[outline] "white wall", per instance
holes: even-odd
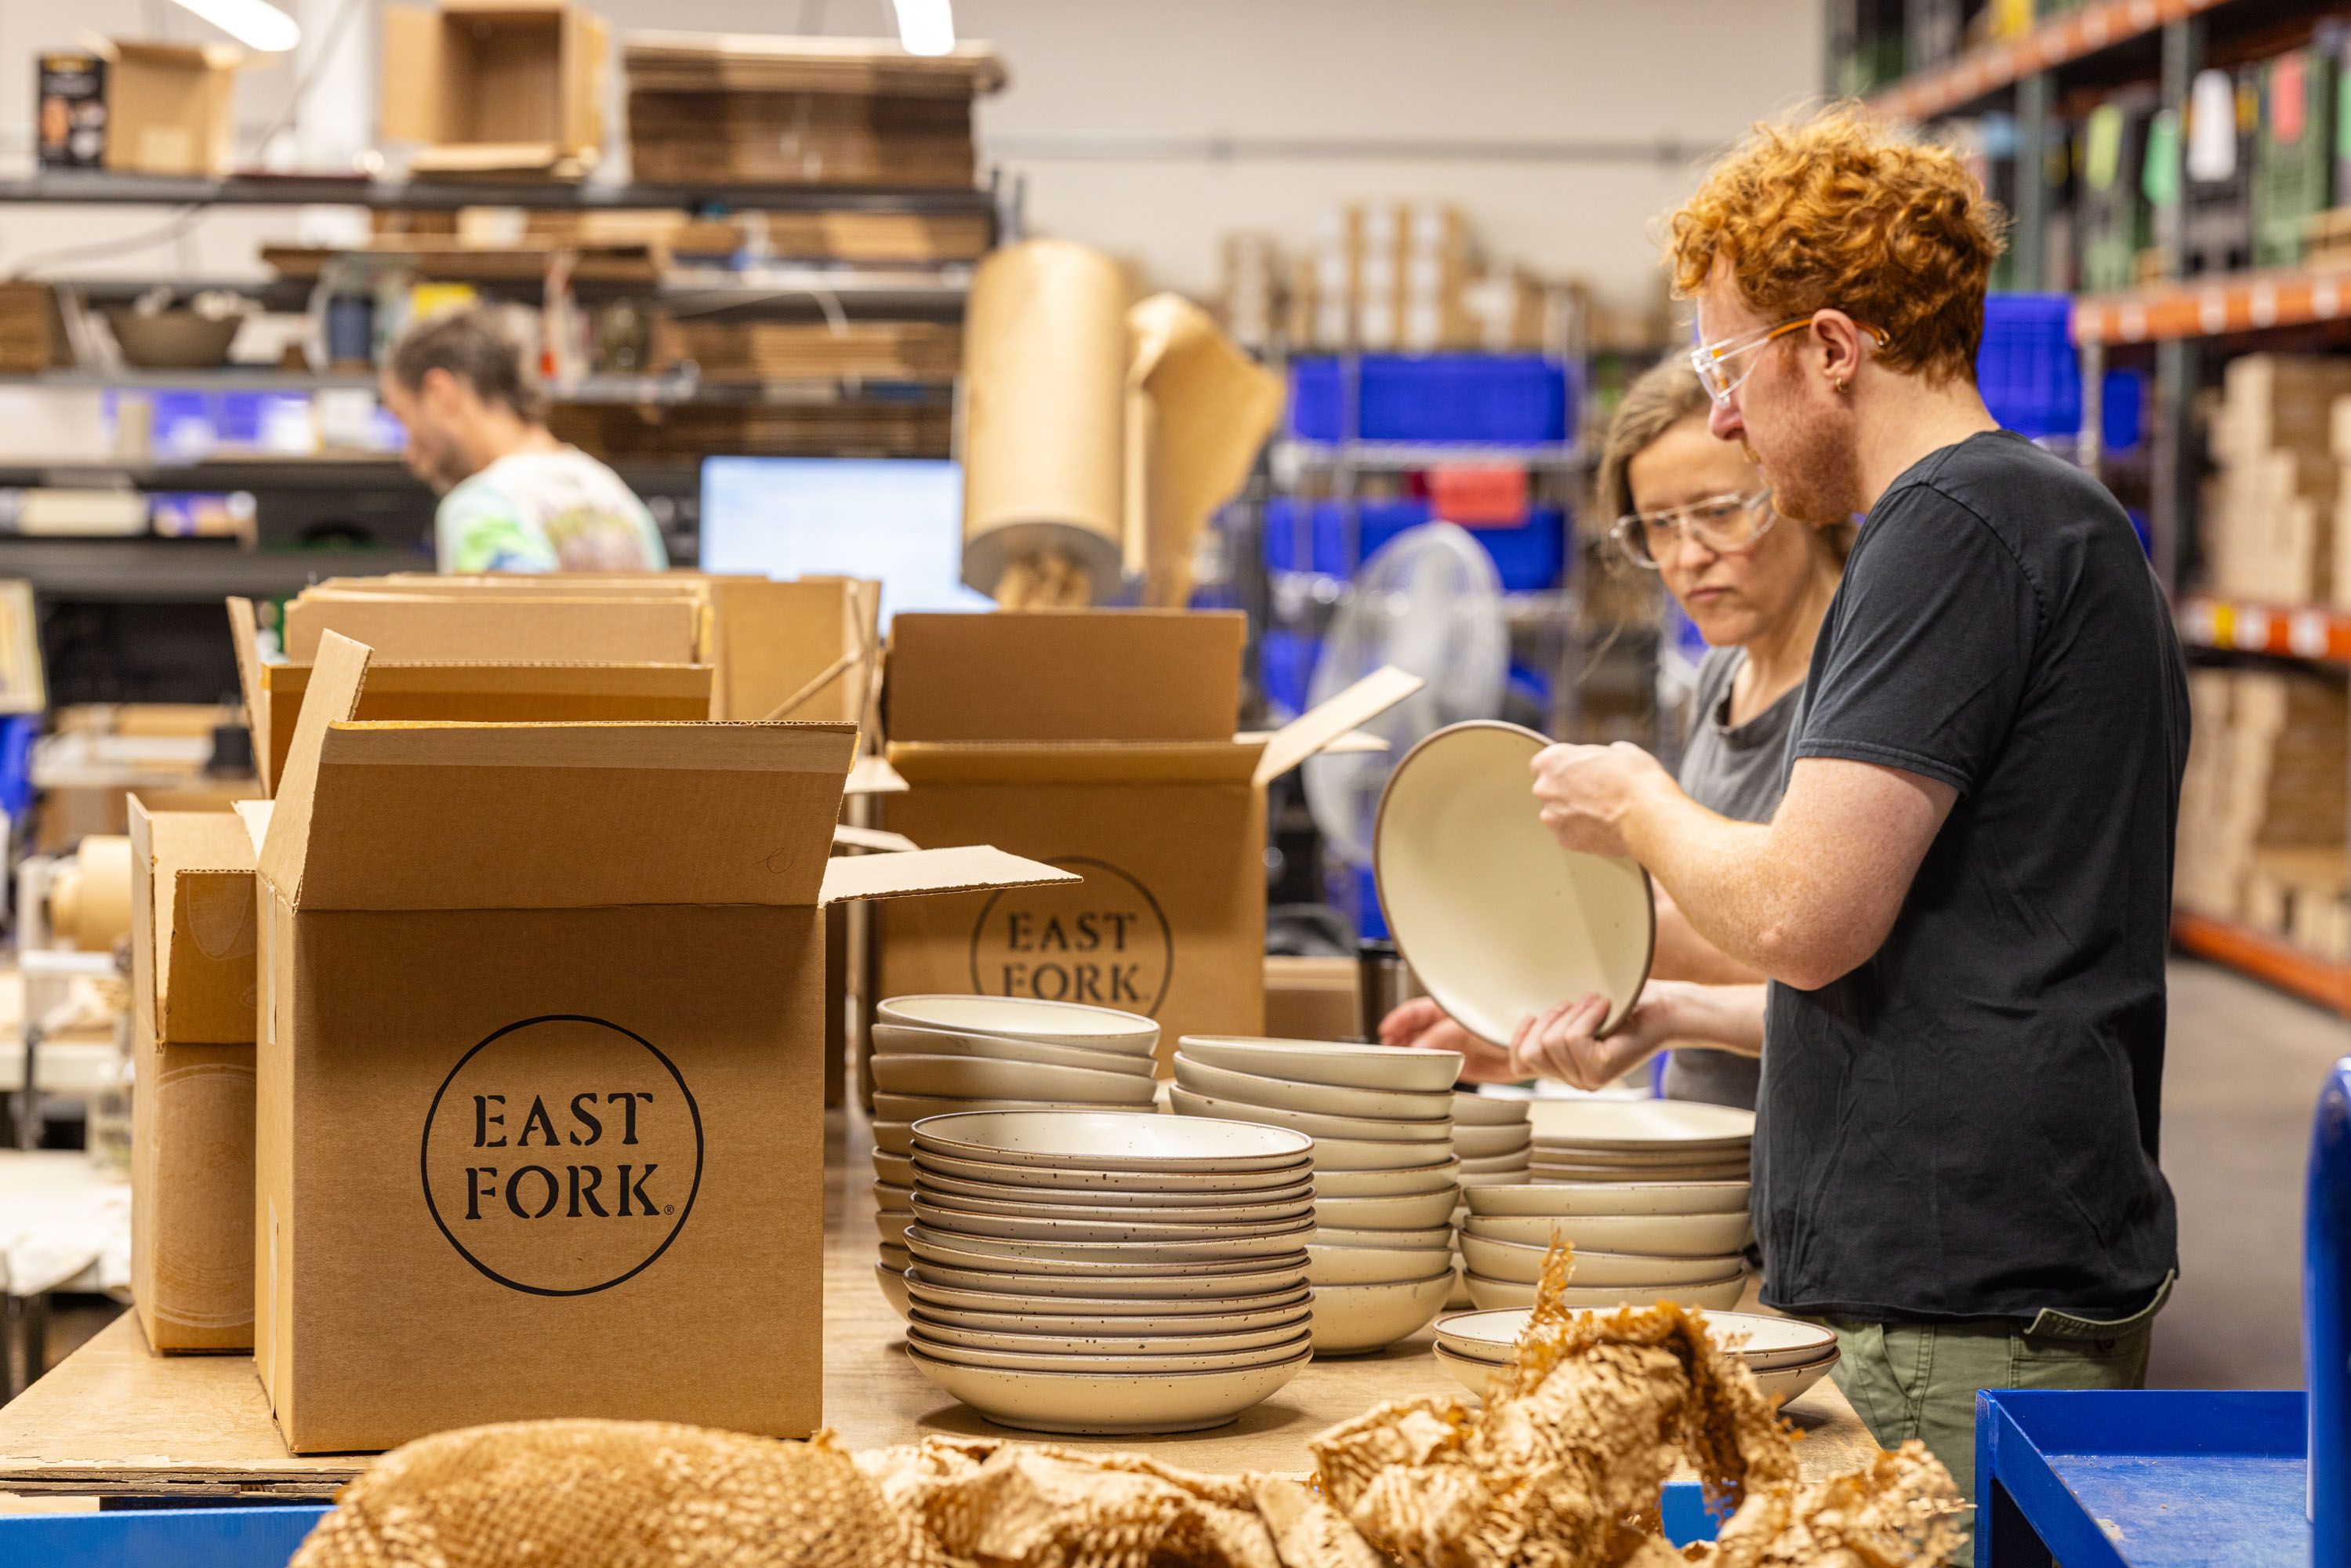
[[[1712,144],[1815,91],[1822,76],[1820,0],[956,0],[959,31],[997,43],[1009,62],[1011,87],[982,107],[983,154],[1027,182],[1031,228],[1095,242],[1139,259],[1160,282],[1196,290],[1211,281],[1217,237],[1250,226],[1303,242],[1318,212],[1351,197],[1444,196],[1463,204],[1493,250],[1552,272],[1583,274],[1619,297],[1655,287],[1653,223],[1690,184],[1687,159],[1577,162],[1542,155],[1570,142]],[[33,50],[72,42],[76,31],[200,38],[207,30],[167,0],[0,0],[0,162],[21,169],[26,148]],[[887,0],[592,0],[620,32],[648,27],[875,34],[889,30]],[[288,215],[214,214],[187,245],[108,263],[103,269],[248,271],[254,237],[287,233]],[[137,228],[152,215],[0,210],[0,265],[46,245]],[[1209,157],[1206,146],[1212,139],[1314,138],[1344,156]],[[254,133],[282,106],[289,72],[282,66],[252,73],[241,89],[240,121]],[[1509,157],[1402,158],[1395,143],[1511,142]],[[1106,159],[1071,154],[1107,147],[1131,154]]]

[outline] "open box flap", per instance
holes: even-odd
[[[860,756],[852,767],[845,788],[845,794],[864,795],[905,792],[910,787],[908,780],[897,771],[886,757],[877,754]]]
[[[825,864],[821,900],[827,905],[846,901],[1078,882],[1081,877],[1054,866],[982,845],[929,850],[913,849],[894,853],[834,857]]]
[[[833,831],[832,842],[835,847],[869,851],[898,852],[913,851],[920,847],[914,841],[901,833],[848,824],[837,824]]]
[[[302,879],[324,738],[331,724],[350,719],[356,711],[372,653],[366,645],[329,632],[321,637],[308,695],[273,796],[276,805],[257,860],[257,870],[282,898],[296,900]]]
[[[1259,747],[1228,740],[1211,743],[1078,742],[1013,744],[951,743],[892,743],[890,761],[913,784],[1026,784],[1056,785],[1112,783],[1223,784],[1248,787],[1259,760]]]
[[[247,835],[252,852],[256,858],[266,837],[275,802],[264,800],[241,800],[234,803],[234,809]]]
[[[510,662],[580,661],[623,664],[694,663],[701,644],[705,607],[693,600],[600,592],[590,587],[569,597],[509,597],[471,594],[434,597],[416,594],[346,591],[305,594],[287,605],[284,638],[288,659],[315,664],[321,634],[331,631],[366,643],[383,657],[421,662]]]
[[[389,696],[444,693],[465,695],[496,695],[511,693],[557,695],[634,696],[707,701],[712,685],[712,666],[699,664],[569,661],[500,662],[484,661],[430,662],[371,660],[367,694],[371,702]],[[268,666],[261,676],[269,693],[278,695],[307,693],[311,666],[289,664]]]
[[[258,644],[258,625],[254,605],[248,598],[231,596],[226,601],[238,677],[257,776],[265,796],[274,792],[266,679]]]
[[[1374,672],[1277,731],[1267,742],[1258,758],[1253,779],[1261,786],[1284,774],[1369,720],[1423,689],[1426,681],[1391,664]]]

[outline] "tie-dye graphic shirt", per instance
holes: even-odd
[[[437,561],[443,573],[664,570],[668,559],[657,528],[643,502],[611,469],[576,448],[525,453],[502,457],[446,493],[436,516]]]

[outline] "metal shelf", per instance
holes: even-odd
[[[1589,455],[1574,444],[1515,444],[1456,443],[1322,443],[1286,440],[1276,444],[1275,461],[1307,467],[1353,466],[1357,468],[1395,470],[1460,465],[1510,465],[1551,470],[1576,470],[1588,465]]]
[[[2175,943],[2189,953],[2223,965],[2331,1010],[2351,1017],[2351,966],[2333,962],[2295,947],[2270,933],[2189,913],[2175,913],[2171,930]]]
[[[48,598],[145,602],[214,601],[229,594],[266,597],[290,595],[317,580],[331,575],[373,575],[430,567],[428,553],[378,549],[252,550],[227,540],[160,538],[0,538],[0,578],[28,579],[37,593]]]
[[[2107,344],[2204,340],[2331,321],[2351,316],[2351,268],[2286,269],[2189,278],[2126,293],[2078,296],[2072,315],[2076,342]]]
[[[0,183],[0,203],[167,205],[356,205],[386,210],[450,210],[478,205],[549,210],[598,210],[665,208],[791,211],[870,211],[941,215],[994,214],[996,194],[985,188],[923,189],[863,186],[704,184],[569,184],[548,182],[384,180],[309,175],[236,175],[215,179],[127,174],[54,172]]]
[[[571,404],[750,404],[797,406],[849,402],[945,402],[951,399],[954,382],[906,382],[841,378],[799,378],[761,381],[709,380],[674,375],[594,375],[569,386],[549,385],[544,391],[551,402]],[[61,390],[192,391],[231,392],[355,391],[373,392],[378,382],[373,375],[223,367],[207,370],[167,371],[133,370],[115,371],[63,370],[26,376],[0,376],[0,386]]]
[[[46,486],[68,487],[120,481],[148,488],[212,491],[261,488],[338,490],[390,486],[423,487],[395,455],[374,455],[345,453],[315,456],[287,456],[266,455],[220,455],[192,463],[153,459],[90,459],[46,463],[26,456],[0,457],[0,486]]]
[[[2283,607],[2203,596],[2185,597],[2178,606],[2177,622],[2182,641],[2190,646],[2226,652],[2253,653],[2307,661],[2351,664],[2351,613],[2326,606]]]
[[[2095,0],[2041,24],[2022,37],[1994,41],[1970,49],[1945,66],[1907,76],[1867,96],[1871,108],[1897,118],[1922,120],[1973,105],[2025,78],[2150,36],[2168,24],[2220,7],[2231,0]]]

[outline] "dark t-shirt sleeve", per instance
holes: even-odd
[[[2038,608],[2032,584],[2009,547],[1976,512],[1926,484],[1917,484],[1880,506],[1851,561],[1792,756],[1873,762],[1939,779],[1966,793],[1976,788],[2000,752],[2022,697],[2037,633]]]

